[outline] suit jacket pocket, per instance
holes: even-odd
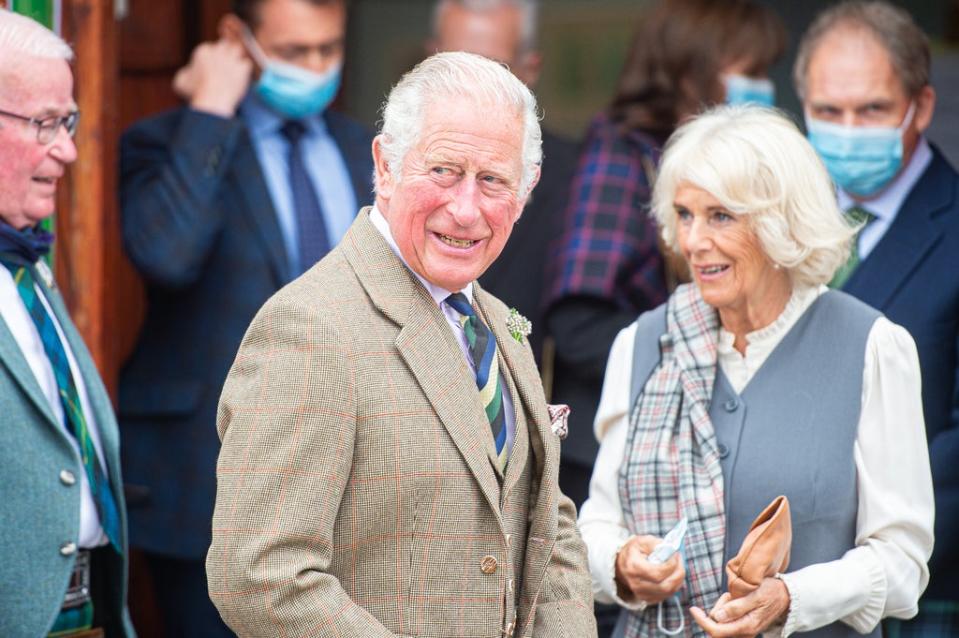
[[[177,417],[192,414],[197,408],[204,394],[205,384],[196,380],[185,379],[165,381],[160,383],[143,382],[139,383],[126,383],[121,386],[119,396],[119,413],[121,418],[154,417]]]

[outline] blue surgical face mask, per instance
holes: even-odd
[[[858,196],[867,196],[876,193],[888,185],[901,168],[903,159],[903,133],[913,120],[915,106],[913,102],[899,127],[868,127],[846,126],[814,119],[807,113],[805,117],[809,140],[825,164],[830,175],[836,184],[848,193]]]
[[[752,103],[771,107],[775,105],[775,87],[772,81],[768,79],[752,78],[736,74],[728,74],[723,76],[723,80],[726,92],[725,103],[733,105]]]
[[[337,94],[340,84],[342,62],[338,63],[322,74],[316,73],[285,62],[269,59],[262,50],[250,32],[246,32],[245,39],[250,53],[262,70],[255,87],[256,94],[270,107],[287,118],[300,119],[320,113],[325,110]]]

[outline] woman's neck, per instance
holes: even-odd
[[[721,326],[735,336],[733,346],[740,354],[745,355],[747,344],[746,335],[771,325],[783,312],[792,294],[792,285],[786,272],[782,272],[780,276],[762,291],[758,291],[745,300],[741,305],[735,307],[723,308],[719,310]]]

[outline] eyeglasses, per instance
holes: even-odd
[[[13,113],[0,110],[0,115],[9,117],[24,121],[36,127],[37,134],[36,137],[38,143],[46,145],[51,143],[55,139],[60,127],[63,126],[72,138],[75,134],[78,126],[79,116],[79,111],[74,111],[65,116],[52,116],[40,119],[28,117]]]

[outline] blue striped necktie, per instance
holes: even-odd
[[[62,404],[68,432],[72,434],[78,443],[82,461],[102,527],[116,551],[122,553],[120,542],[120,523],[117,504],[108,479],[101,466],[82,408],[76,384],[69,366],[69,361],[53,320],[42,303],[35,284],[36,279],[33,267],[7,259],[5,254],[2,262],[12,274],[19,294],[40,336],[44,350],[53,370]]]
[[[446,302],[461,316],[460,323],[467,338],[470,355],[474,364],[477,387],[493,434],[500,470],[505,469],[508,457],[508,451],[506,447],[507,433],[498,365],[497,348],[495,338],[475,312],[466,296],[461,293],[455,293],[446,298]]]

